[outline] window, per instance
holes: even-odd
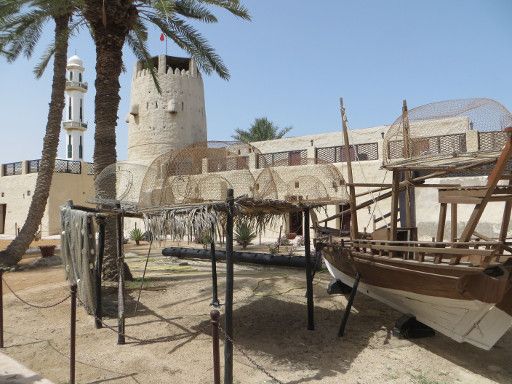
[[[80,102],[79,117],[81,123],[83,119],[83,101],[84,100],[80,99]]]
[[[72,146],[71,135],[69,135],[68,138],[67,155],[68,158],[72,158]]]
[[[69,78],[71,82],[73,79],[73,73],[71,70],[69,73]]]
[[[82,82],[82,73],[80,73],[78,74],[79,78],[79,82]]]
[[[72,118],[72,107],[71,105],[72,101],[70,96],[68,104],[68,120],[71,120]]]
[[[291,151],[289,152],[288,165],[293,166],[297,165],[301,165],[301,151]]]
[[[82,150],[82,136],[80,136],[79,139],[79,159],[82,159],[83,155]]]
[[[184,103],[182,100],[181,105],[182,112],[184,109]]]

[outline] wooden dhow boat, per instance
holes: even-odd
[[[507,239],[512,203],[510,160],[512,155],[512,116],[499,104],[489,99],[473,99],[437,103],[408,111],[405,101],[402,114],[386,133],[384,169],[391,173],[391,184],[353,183],[352,164],[355,160],[348,141],[346,113],[341,103],[345,157],[347,161],[350,208],[317,223],[317,247],[321,249],[328,271],[339,281],[405,314],[413,315],[420,322],[459,342],[466,342],[489,351],[512,325],[512,249]],[[489,150],[468,151],[466,145],[454,144],[444,152],[440,150],[439,139],[432,135],[437,123],[441,126],[448,116],[466,117],[472,136],[474,125],[498,126],[499,143]],[[438,202],[431,207],[439,210],[437,232],[431,241],[419,241],[422,235],[416,226],[415,189],[427,187],[438,189]],[[358,231],[358,210],[380,203],[390,203],[390,212],[373,220],[381,223],[387,217],[390,223],[369,233]],[[479,222],[486,209],[496,202],[505,208],[501,212],[501,225],[497,239],[477,232]],[[461,234],[457,236],[457,207],[463,204],[472,205],[472,210]],[[458,185],[454,180],[473,175],[487,175],[485,184],[471,187]],[[327,228],[328,221],[350,217],[350,232]],[[444,239],[447,210],[449,205],[451,209],[451,239]],[[374,197],[362,202],[355,199],[370,194]],[[428,183],[433,178],[443,180],[443,184]],[[365,187],[366,191],[356,195],[356,187]],[[393,158],[393,146],[400,153]],[[427,120],[431,128],[423,132]]]

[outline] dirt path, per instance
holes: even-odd
[[[324,271],[315,277],[315,331],[306,331],[305,283],[303,270],[249,266],[236,266],[234,320],[235,340],[235,377],[237,383],[272,383],[271,379],[241,353],[241,349],[282,383],[411,383],[424,384],[457,383],[512,383],[512,368],[509,357],[512,351],[512,334],[508,333],[489,353],[465,344],[459,344],[441,335],[412,342],[393,338],[390,331],[398,313],[363,295],[357,296],[347,328],[346,337],[339,339],[336,334],[346,300],[343,296],[328,296],[324,290],[331,277]],[[117,335],[108,329],[95,330],[92,318],[79,307],[77,325],[77,383],[212,383],[211,343],[209,319],[211,291],[208,262],[189,261],[187,266],[162,256],[156,251],[150,257],[147,288],[143,291],[138,313],[134,313],[138,282],[132,283],[128,301],[127,333],[138,340],[129,339],[127,345],[117,346]],[[7,293],[5,297],[6,353],[40,374],[57,383],[67,383],[68,369],[69,301],[50,310],[29,308]],[[56,267],[23,272],[6,273],[6,281],[26,299],[39,303],[53,303],[67,294],[62,269]],[[128,251],[128,259],[135,276],[140,276],[144,263],[145,247]],[[219,293],[223,302],[224,286],[224,264],[219,266]],[[114,315],[116,306],[114,292],[108,297],[106,309]],[[116,320],[109,318],[106,322],[114,327]]]

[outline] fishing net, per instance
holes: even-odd
[[[506,139],[503,129],[512,125],[512,114],[502,105],[494,100],[482,98],[443,101],[423,105],[408,111],[409,131],[409,154],[404,143],[404,117],[403,113],[391,126],[384,137],[384,163],[391,163],[396,160],[406,158],[419,158],[440,155],[455,155],[468,152],[471,146],[468,142],[468,133],[474,132],[478,145],[472,146],[473,150],[484,151],[500,151]]]
[[[61,207],[61,256],[65,270],[66,276],[71,285],[76,284],[78,294],[88,313],[90,314],[94,313],[95,305],[95,280],[93,271],[96,253],[96,243],[94,235],[94,222],[91,215],[85,212],[71,209],[70,207]]]
[[[254,178],[249,169],[249,159],[247,155],[240,155],[237,150],[231,148],[229,142],[210,142],[194,144],[181,149],[170,151],[156,158],[149,167],[141,185],[139,200],[139,208],[144,209],[149,209],[179,205],[216,202],[225,201],[228,189],[233,188],[235,192],[235,197],[251,194]]]

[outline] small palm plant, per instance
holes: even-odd
[[[142,232],[140,228],[134,227],[130,232],[130,239],[134,241],[135,241],[136,245],[140,245],[140,241],[144,240],[144,235]]]
[[[255,239],[257,235],[252,226],[249,222],[245,221],[241,221],[237,223],[235,230],[234,238],[237,243],[242,246],[242,249],[246,249],[249,244]]]

